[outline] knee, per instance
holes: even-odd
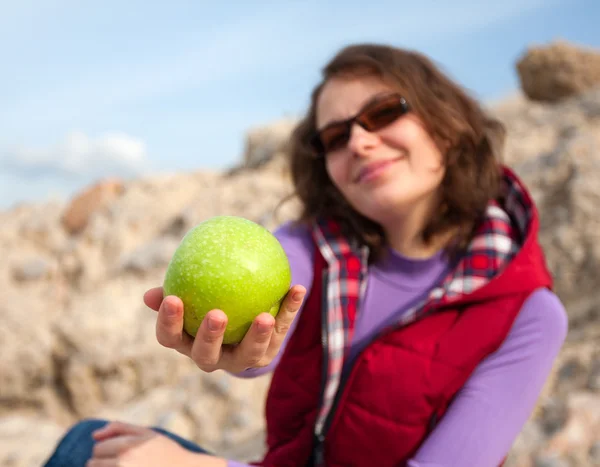
[[[90,457],[93,449],[94,441],[92,437],[92,433],[106,425],[109,420],[95,419],[83,419],[70,427],[64,436],[59,442],[55,450],[44,467],[56,467],[60,466],[69,467],[77,467],[84,466],[86,462]]]
[[[83,419],[71,426],[67,434],[72,433],[76,433],[85,436],[103,427],[110,422],[108,420],[91,418],[86,418],[88,419]]]

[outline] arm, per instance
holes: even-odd
[[[498,466],[510,449],[512,444],[535,407],[537,400],[550,373],[555,359],[566,337],[567,331],[567,316],[563,306],[556,295],[545,289],[540,289],[532,294],[524,304],[507,338],[497,351],[485,359],[476,369],[458,394],[445,415],[418,451],[413,459],[408,462],[408,467],[478,466],[483,467]]]
[[[306,296],[310,295],[310,290],[313,278],[314,245],[309,230],[305,227],[294,227],[288,223],[277,229],[274,234],[283,247],[290,262],[292,281],[292,285],[303,285],[306,289]],[[293,333],[302,310],[302,307],[298,312],[283,341],[278,354],[269,365],[261,368],[253,368],[233,375],[242,378],[253,378],[271,372],[277,365],[288,341]]]

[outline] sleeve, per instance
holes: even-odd
[[[509,451],[514,441],[534,409],[540,394],[566,337],[568,325],[566,311],[557,296],[547,289],[539,289],[526,300],[507,337],[499,349],[480,363],[452,403],[445,415],[414,456],[408,463],[408,467],[442,467],[475,465],[481,467],[497,467]]]
[[[307,292],[305,298],[305,303],[311,288],[313,279],[314,259],[315,246],[308,228],[303,226],[296,226],[291,223],[287,223],[275,230],[274,234],[281,244],[289,260],[291,269],[292,285],[301,285],[305,287]],[[295,330],[296,324],[302,312],[302,307],[298,312],[283,342],[277,357],[266,367],[249,369],[241,373],[234,374],[234,376],[242,378],[251,378],[263,375],[272,371],[278,363],[281,355],[287,343]]]
[[[252,467],[251,465],[235,461],[231,460],[228,460],[227,463],[227,467]]]

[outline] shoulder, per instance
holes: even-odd
[[[502,381],[516,388],[525,375],[531,380],[537,381],[540,387],[551,372],[555,361],[565,341],[568,330],[568,320],[566,310],[558,297],[548,289],[537,289],[526,299],[505,340],[496,351],[481,362],[476,371],[477,378],[493,378],[495,386]]]
[[[290,262],[293,284],[300,284],[309,289],[313,279],[313,274],[315,246],[309,226],[304,225],[298,225],[292,222],[288,222],[280,226],[273,231],[274,236],[278,239],[284,250]]]
[[[544,288],[540,288],[531,293],[524,303],[519,315],[519,320],[530,325],[534,324],[544,330],[549,331],[553,331],[558,334],[566,334],[568,327],[568,316],[565,307],[557,295],[548,289]]]
[[[310,229],[307,225],[299,224],[290,221],[283,224],[276,228],[273,232],[274,235],[282,245],[286,253],[290,254],[301,251],[308,253],[313,252],[315,247]]]
[[[535,345],[541,352],[556,350],[562,346],[568,331],[568,316],[563,304],[557,295],[545,288],[540,288],[531,293],[524,303],[514,323],[509,336],[515,343],[519,342],[523,344]]]

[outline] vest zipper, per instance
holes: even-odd
[[[359,358],[371,344],[383,336],[407,325],[406,324],[396,324],[388,327],[376,335],[359,351],[355,357],[351,367],[342,372],[340,382],[330,410],[323,424],[321,432],[316,434],[314,438],[312,458],[308,466],[315,467],[324,466],[324,444],[326,436],[331,424],[348,379]],[[322,326],[322,339],[324,355],[324,363],[327,364],[328,353],[324,353],[328,351],[328,332],[326,310],[326,303],[322,303],[322,308]],[[324,370],[323,379],[321,386],[320,400],[322,405],[324,395],[325,381],[327,374],[327,366],[323,365]],[[410,325],[429,315],[431,313],[426,313],[414,321],[407,324]],[[430,425],[432,422],[434,427],[437,422],[437,418],[434,413],[433,420],[430,420]]]
[[[348,379],[348,375],[351,373],[351,369],[349,369],[343,373],[330,410],[323,424],[321,432],[316,435],[313,452],[314,458],[314,467],[324,466],[324,444],[327,433],[330,427],[346,383]],[[357,360],[361,352],[356,357],[355,361]]]
[[[329,356],[328,347],[328,328],[327,311],[328,297],[327,293],[328,275],[325,269],[322,274],[321,295],[321,330],[322,358],[322,374],[319,401],[320,408],[323,404],[328,373],[328,362]],[[325,438],[324,433],[325,423],[321,432],[314,435],[312,455],[308,465],[318,467],[324,465],[324,444]]]
[[[323,403],[328,373],[329,348],[328,343],[328,334],[327,303],[328,305],[327,288],[328,276],[326,271],[323,271],[322,279],[321,292],[321,342],[323,350],[322,363],[322,376],[320,392],[320,400],[319,407],[321,407]]]

